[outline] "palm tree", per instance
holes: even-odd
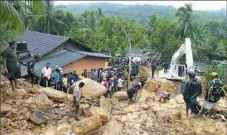
[[[0,23],[4,25],[7,28],[14,30],[15,33],[17,34],[23,32],[25,27],[24,23],[21,17],[17,11],[11,3],[7,1],[0,1],[0,19],[1,17]]]
[[[209,61],[216,59],[216,60],[219,59],[224,58],[225,54],[225,49],[223,45],[222,44],[221,45],[219,41],[220,39],[216,37],[211,37],[213,38],[210,38],[207,45],[204,45],[199,48],[200,49],[198,53],[203,56],[208,58]]]
[[[40,29],[40,30],[47,33],[56,32],[58,33],[57,28],[56,30],[55,24],[61,24],[62,26],[66,26],[65,23],[60,20],[56,17],[58,10],[61,10],[62,6],[54,6],[54,2],[49,0],[44,0],[39,3],[35,3],[35,1],[33,6],[32,6],[34,14],[35,13],[34,17],[37,17],[38,23],[37,27],[42,29]]]
[[[175,16],[178,17],[178,21],[179,27],[177,28],[176,35],[180,38],[190,38],[192,37],[194,32],[193,23],[193,17],[194,19],[192,12],[193,14],[192,5],[193,4],[185,4],[185,6],[183,7],[178,8],[177,12],[176,12]]]
[[[157,19],[158,18],[154,15],[150,15],[152,16],[149,16],[149,20],[147,28],[145,31],[145,32],[147,35],[149,39],[154,31],[155,27],[155,26]]]

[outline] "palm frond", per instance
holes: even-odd
[[[20,16],[13,6],[7,1],[0,1],[0,17],[2,21],[6,26],[15,30],[16,34],[18,34],[24,31],[25,27],[24,23]]]

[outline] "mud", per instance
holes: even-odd
[[[186,117],[185,112],[185,105],[182,96],[177,92],[172,90],[167,92],[173,93],[170,100],[166,103],[162,103],[152,100],[150,90],[142,89],[137,96],[136,101],[130,102],[127,100],[119,100],[116,98],[106,99],[102,96],[97,99],[82,99],[80,115],[78,119],[75,118],[72,101],[66,99],[60,103],[45,97],[44,99],[50,103],[46,104],[36,104],[37,98],[40,94],[39,92],[41,88],[36,88],[31,89],[31,85],[21,79],[20,84],[27,93],[24,95],[17,98],[11,95],[7,94],[7,92],[10,88],[9,84],[6,79],[3,79],[3,85],[1,89],[1,105],[2,103],[1,112],[1,135],[64,135],[71,129],[73,132],[72,125],[77,125],[81,123],[86,123],[85,119],[94,117],[86,114],[92,107],[100,108],[107,110],[108,114],[103,113],[101,114],[93,110],[93,114],[101,115],[99,124],[102,123],[102,127],[95,125],[94,126],[100,127],[94,132],[86,131],[86,133],[81,133],[81,134],[104,135],[212,135],[223,135],[227,134],[227,126],[226,121],[224,121],[220,118],[212,118],[208,116],[194,116]],[[36,124],[29,119],[32,113],[41,109],[45,113],[44,116],[47,120],[47,122],[43,124]],[[219,101],[217,108],[221,114],[225,115],[227,114],[226,97]],[[163,90],[170,84],[175,88],[180,84],[173,82],[159,81],[157,82],[163,84]],[[200,97],[198,102],[203,103],[203,97]],[[76,129],[78,133],[81,129]],[[52,108],[48,108],[52,104]],[[92,130],[93,128],[89,125]]]

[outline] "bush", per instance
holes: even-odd
[[[204,75],[208,81],[209,80],[212,78],[208,75],[212,72],[217,72],[219,77],[224,84],[227,84],[227,65],[219,64],[215,65],[211,65],[209,68],[207,73],[209,74]]]

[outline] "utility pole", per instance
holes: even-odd
[[[130,89],[131,85],[131,80],[130,82],[131,78],[131,61],[132,53],[131,44],[131,40],[127,33],[126,33],[124,29],[123,31],[125,34],[128,40],[129,46],[129,67],[128,80],[128,89]]]

